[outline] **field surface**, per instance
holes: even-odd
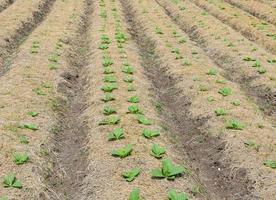
[[[80,0],[0,0],[0,200],[275,200],[276,191],[276,2],[271,0]]]

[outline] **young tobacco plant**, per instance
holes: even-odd
[[[126,76],[126,78],[125,76],[123,80],[125,81],[123,82],[132,83],[134,80],[134,78],[130,76]]]
[[[110,106],[105,106],[104,109],[103,114],[106,115],[110,115],[116,113],[116,109],[115,109]]]
[[[187,194],[185,193],[179,193],[175,191],[177,190],[171,189],[168,193],[168,199],[171,200],[189,200],[189,198]]]
[[[223,96],[228,96],[232,94],[232,92],[231,88],[227,87],[225,87],[221,89],[217,92]]]
[[[226,128],[228,129],[239,130],[243,130],[245,127],[245,125],[239,121],[235,119],[231,120],[226,123]]]
[[[110,134],[109,132],[108,139],[110,141],[119,140],[124,138],[124,132],[122,128],[115,128]]]
[[[104,82],[113,83],[117,82],[117,78],[113,75],[108,75],[104,76],[103,82],[104,80]]]
[[[184,167],[180,166],[176,166],[170,161],[172,160],[165,159],[163,160],[162,161],[162,165],[160,170],[160,168],[154,169],[151,172],[152,177],[157,178],[167,178],[169,180],[173,180],[177,177],[176,176],[180,175],[186,171],[186,169]]]
[[[27,113],[29,115],[33,117],[39,116],[37,115],[40,113],[33,111],[31,111]]]
[[[28,162],[29,158],[28,154],[24,152],[25,153],[14,153],[13,155],[15,164],[18,165],[24,164],[24,163]]]
[[[116,89],[118,89],[118,85],[115,83],[109,83],[103,86],[102,87],[101,89],[105,92],[109,92],[109,93]]]
[[[117,157],[124,158],[130,155],[133,149],[131,144],[129,144],[125,146],[116,150],[113,150],[111,154],[112,156]]]
[[[108,44],[100,44],[98,48],[102,50],[105,50],[109,48]]]
[[[129,197],[128,200],[142,200],[142,199],[140,195],[140,190],[136,188],[131,191],[133,192],[131,192]]]
[[[114,125],[119,123],[120,122],[120,118],[117,116],[110,116],[104,119],[100,122],[99,121],[99,125]]]
[[[127,101],[131,103],[139,103],[139,97],[137,96],[133,96],[131,97],[127,100]]]
[[[213,68],[211,69],[206,73],[209,75],[213,75],[213,76],[217,74],[217,70]]]
[[[127,74],[133,74],[134,72],[134,68],[132,66],[128,65],[127,66],[123,66],[122,68],[122,72],[123,72]]]
[[[269,159],[265,161],[264,164],[264,165],[273,169],[276,169],[276,161],[271,159]]]
[[[4,187],[12,187],[20,189],[22,188],[22,183],[18,180],[17,179],[14,174],[9,174],[5,176],[4,177],[4,182],[3,180]]]
[[[107,102],[115,100],[115,97],[110,93],[106,93],[102,99],[104,102]]]
[[[110,67],[105,67],[104,70],[104,72],[102,73],[107,74],[112,74],[116,72]]]
[[[152,124],[151,120],[150,120],[146,118],[142,115],[138,115],[137,117],[138,123],[145,125],[151,125]]]
[[[144,129],[143,132],[143,136],[148,139],[150,139],[154,137],[156,137],[160,135],[160,131],[156,130]]]
[[[153,144],[151,150],[151,155],[158,159],[162,158],[165,153],[166,153],[166,149],[165,148],[160,146],[157,144]]]
[[[131,182],[139,175],[141,170],[138,168],[134,168],[129,171],[124,172],[122,175],[126,180],[126,181]]]
[[[107,67],[112,65],[113,63],[112,59],[107,57],[108,58],[104,58],[103,60],[103,64],[102,62],[103,67]]]
[[[106,35],[102,35],[101,38],[101,43],[104,44],[110,44],[111,42],[110,38]]]
[[[128,88],[126,89],[130,92],[132,91],[136,91],[136,90],[133,84],[131,82],[129,85],[128,83]]]
[[[226,115],[227,114],[226,110],[222,108],[219,108],[215,110],[216,115],[219,116]]]
[[[38,126],[34,124],[22,124],[24,125],[20,125],[19,127],[25,129],[29,129],[34,131],[39,130]]]
[[[132,105],[128,107],[128,113],[135,114],[143,114],[143,111],[136,105]]]

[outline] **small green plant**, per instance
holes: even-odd
[[[260,147],[261,146],[254,141],[252,140],[248,140],[244,142],[244,145],[247,147],[249,147],[257,151],[258,152]]]
[[[29,158],[28,154],[24,152],[25,153],[14,153],[13,155],[15,164],[20,165],[25,163],[28,162]]]
[[[180,50],[177,48],[172,48],[171,52],[173,53],[180,54]]]
[[[276,161],[271,159],[269,159],[265,161],[264,164],[264,165],[273,169],[276,169]]]
[[[134,78],[130,76],[125,76],[123,80],[125,81],[123,82],[132,83],[134,80]]]
[[[128,84],[128,88],[126,89],[130,92],[133,91],[137,91],[136,90],[133,84]]]
[[[21,144],[28,144],[29,142],[28,138],[26,136],[22,135],[21,135],[18,137]]]
[[[247,56],[243,58],[243,60],[248,62],[249,61],[255,61],[257,60],[248,56]]]
[[[110,58],[104,58],[103,63],[102,62],[103,67],[107,67],[112,65],[113,63],[112,59]]]
[[[122,128],[115,128],[110,134],[109,132],[108,139],[110,141],[119,140],[124,138],[124,132]]]
[[[254,67],[261,67],[261,64],[259,60],[258,60],[251,66]]]
[[[19,125],[19,128],[29,129],[34,131],[39,130],[38,126],[35,124],[22,124],[24,125]]]
[[[107,74],[111,74],[116,72],[110,67],[105,67],[104,70],[104,72],[102,73]]]
[[[59,62],[58,61],[59,55],[57,52],[54,52],[50,54],[48,58],[49,61],[55,63]]]
[[[217,82],[216,83],[222,84],[226,84],[226,81],[223,79],[219,79],[215,81]]]
[[[139,103],[139,97],[137,96],[133,96],[131,97],[127,100],[127,101],[131,103]]]
[[[239,106],[240,105],[240,101],[237,99],[235,100],[234,100],[230,103],[235,106]]]
[[[156,137],[160,135],[160,131],[157,130],[145,129],[143,131],[143,136],[148,139],[150,139],[154,137]]]
[[[239,130],[243,130],[245,127],[245,125],[239,121],[235,119],[231,120],[226,123],[226,128],[228,129]]]
[[[186,39],[185,38],[181,38],[181,40],[180,38],[178,42],[181,44],[186,43]]]
[[[183,59],[182,65],[185,66],[190,66],[191,64],[191,62],[187,59]]]
[[[232,94],[232,92],[231,88],[227,87],[225,87],[221,89],[217,92],[223,96],[228,96]]]
[[[8,198],[6,197],[0,197],[0,200],[8,200]]]
[[[128,113],[135,114],[143,114],[143,111],[136,105],[132,105],[128,107]]]
[[[184,193],[179,193],[175,191],[177,190],[172,189],[168,192],[168,196],[169,200],[189,200],[189,198],[187,194],[183,192]]]
[[[170,161],[172,160],[165,159],[163,160],[162,161],[162,165],[160,170],[160,168],[154,169],[151,172],[152,177],[157,178],[167,178],[169,180],[173,180],[177,177],[176,176],[180,175],[186,171],[186,169],[184,167],[180,166],[176,166]]]
[[[138,168],[134,168],[129,171],[124,172],[122,175],[126,180],[126,181],[131,182],[139,175],[141,170]]]
[[[219,108],[215,110],[216,115],[219,116],[226,115],[227,114],[226,110],[222,108]]]
[[[152,124],[151,120],[150,120],[146,118],[142,115],[138,115],[137,117],[138,123],[145,125],[151,125]]]
[[[117,32],[115,37],[118,43],[124,43],[128,40],[127,39],[126,35],[122,32]]]
[[[40,96],[44,96],[47,94],[39,87],[32,90],[32,91],[36,93],[36,94]]]
[[[117,82],[117,78],[113,75],[108,75],[104,76],[104,77],[103,81],[106,82],[113,83]]]
[[[142,199],[140,195],[140,190],[136,188],[131,191],[133,192],[131,192],[129,197],[128,200],[142,200]]]
[[[118,89],[118,85],[115,83],[110,83],[108,84],[107,84],[103,86],[102,87],[101,89],[105,92],[111,92],[116,89]]]
[[[257,69],[257,71],[259,74],[263,74],[266,73],[266,69],[262,67],[261,67]]]
[[[100,44],[98,48],[102,50],[105,50],[109,48],[109,45],[107,44]]]
[[[211,69],[206,73],[209,75],[216,75],[217,74],[217,70],[213,68]]]
[[[110,116],[104,119],[100,122],[99,121],[99,125],[114,125],[119,123],[120,122],[120,118],[117,116]]]
[[[162,30],[158,27],[155,28],[155,33],[158,34],[163,34]]]
[[[33,117],[39,116],[37,115],[40,113],[33,111],[31,111],[27,113],[29,115]]]
[[[105,106],[104,109],[103,114],[106,115],[110,115],[116,113],[116,109],[115,109],[110,106]]]
[[[117,157],[124,158],[130,155],[131,155],[131,153],[133,149],[131,144],[129,144],[117,150],[113,150],[111,154],[113,155],[111,156]]]
[[[106,93],[102,99],[104,102],[112,101],[116,99],[115,98],[111,93]]]
[[[22,183],[18,180],[17,179],[14,174],[9,174],[5,176],[4,177],[4,182],[3,180],[4,187],[12,187],[20,189],[22,188]]]
[[[151,150],[151,155],[158,159],[162,158],[165,153],[166,153],[166,149],[165,148],[160,146],[157,144],[153,144]]]
[[[102,35],[101,38],[101,43],[104,44],[110,44],[111,42],[110,38],[106,35]]]
[[[123,66],[122,71],[123,72],[129,74],[133,74],[134,72],[134,68],[132,66],[126,65],[128,66]]]

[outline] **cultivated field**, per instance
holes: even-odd
[[[0,200],[275,200],[276,191],[276,3],[272,0],[78,0],[0,0]]]

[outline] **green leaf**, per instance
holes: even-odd
[[[261,64],[259,60],[258,60],[251,66],[254,67],[261,67]]]
[[[104,72],[102,73],[107,74],[111,74],[116,72],[110,67],[105,67],[104,70]]]
[[[122,32],[117,32],[115,36],[116,39],[118,43],[125,43],[127,39],[126,35]]]
[[[125,179],[129,182],[133,181],[140,173],[141,170],[138,168],[134,168],[129,171],[124,172],[122,175]]]
[[[111,154],[113,155],[111,156],[117,157],[124,158],[130,155],[132,151],[132,145],[130,144],[127,145],[117,150],[113,150]]]
[[[115,100],[114,96],[110,93],[106,93],[102,99],[104,102],[112,101]]]
[[[104,109],[103,114],[106,115],[110,115],[116,113],[116,109],[115,109],[110,106],[106,106]]]
[[[39,130],[38,126],[34,124],[22,124],[24,125],[20,125],[20,129],[21,128],[29,129],[34,131]]]
[[[24,152],[25,153],[14,153],[13,157],[14,155],[14,162],[18,165],[26,163],[29,159],[29,158],[28,154]]]
[[[264,164],[264,165],[273,169],[276,169],[276,161],[271,159],[269,159],[265,161]]]
[[[223,79],[219,79],[215,81],[217,82],[215,83],[224,84],[227,82]]]
[[[118,85],[115,83],[109,83],[103,86],[102,87],[101,89],[105,92],[111,92],[116,89],[118,89]]]
[[[226,123],[226,127],[227,129],[242,130],[245,128],[245,125],[243,124],[239,121],[235,119],[234,119],[232,120],[231,120]]]
[[[242,59],[245,61],[255,61],[257,60],[248,56],[247,56]]]
[[[162,30],[158,27],[156,27],[155,30],[156,34],[163,34]]]
[[[113,60],[112,62],[111,58],[104,58],[103,63],[102,63],[104,67],[107,67],[112,65],[113,64]]]
[[[0,197],[0,200],[8,200],[8,198],[6,197]]]
[[[189,200],[189,198],[187,194],[185,193],[177,193],[176,190],[173,189],[168,192],[168,196],[169,200]]]
[[[140,196],[140,190],[136,188],[131,191],[133,192],[131,192],[128,200],[142,200],[142,198]]]
[[[222,108],[219,108],[215,110],[216,115],[219,116],[226,115],[227,114],[226,110]]]
[[[113,83],[117,82],[117,80],[115,76],[113,75],[108,75],[104,76],[104,77],[103,81],[106,82]]]
[[[177,48],[172,48],[171,53],[173,53],[180,54],[180,50]]]
[[[135,114],[143,114],[143,111],[136,105],[132,105],[128,107],[129,114],[130,113]]]
[[[41,96],[45,96],[47,94],[43,91],[42,90],[42,89],[38,87],[38,88],[33,89],[33,93],[34,91],[37,95]]]
[[[240,101],[238,100],[233,100],[231,103],[236,106],[239,106],[240,105]]]
[[[101,38],[101,43],[104,44],[110,44],[111,42],[110,38],[106,35],[102,35]]]
[[[128,66],[123,66],[122,71],[123,72],[129,74],[133,74],[134,72],[134,68],[132,66],[126,65]]]
[[[109,48],[108,44],[101,44],[98,48],[102,50],[108,49]]]
[[[122,128],[115,128],[110,134],[109,132],[108,139],[110,141],[117,140],[125,138],[124,137],[124,132]]]
[[[223,96],[228,96],[232,94],[232,92],[231,88],[227,87],[223,87],[225,88],[220,89],[218,93],[222,95]]]
[[[130,76],[126,76],[125,78],[124,76],[124,82],[131,83],[134,81],[134,78]]]
[[[126,101],[133,103],[139,103],[139,97],[137,96],[133,96],[131,97]]]
[[[167,153],[166,152],[166,149],[165,148],[160,146],[156,144],[153,144],[151,150],[151,155],[154,156],[154,157],[160,159],[158,158],[162,158],[163,154]]]
[[[28,144],[29,142],[27,137],[23,135],[20,135],[19,138],[20,143],[24,144]]]
[[[119,123],[120,122],[120,118],[117,116],[112,116],[108,117],[103,120],[98,124],[100,125],[114,125]]]
[[[153,169],[151,172],[151,176],[157,178],[165,178],[165,176],[162,171],[161,169]]]
[[[150,120],[146,118],[142,115],[138,115],[137,117],[138,123],[145,125],[151,125],[152,124],[151,120]]]
[[[9,187],[20,188],[18,189],[22,188],[22,185],[20,181],[18,180],[17,179],[14,174],[9,174],[5,176],[4,179],[3,184],[4,182],[4,187]]]
[[[130,91],[136,91],[136,90],[133,84],[129,84],[127,90]]]
[[[156,130],[144,129],[143,132],[143,136],[148,139],[150,139],[154,137],[156,137],[160,135],[160,131]]]
[[[33,111],[31,111],[27,113],[29,115],[33,117],[39,116],[37,115],[40,113]]]
[[[266,69],[261,67],[257,69],[257,71],[259,74],[263,74],[266,73]]]
[[[217,74],[217,70],[213,68],[211,69],[206,73],[209,75],[216,75]]]

